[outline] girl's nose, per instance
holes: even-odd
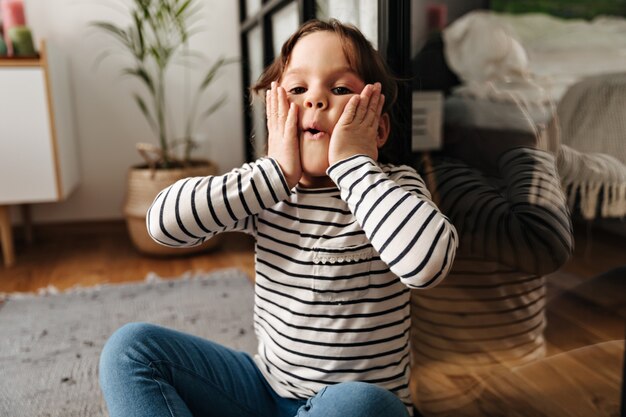
[[[307,95],[303,104],[305,108],[311,108],[324,109],[326,108],[328,104],[326,98],[319,94],[312,93],[312,94]]]

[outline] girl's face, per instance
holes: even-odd
[[[351,96],[360,93],[366,85],[360,76],[351,70],[343,50],[339,36],[331,32],[322,31],[306,35],[298,41],[293,49],[287,66],[279,83],[287,92],[288,100],[298,106],[298,121],[300,148],[303,176],[300,182],[304,187],[321,187],[334,185],[326,175],[326,171],[329,166],[328,157],[329,145],[333,130]]]

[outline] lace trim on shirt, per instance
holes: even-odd
[[[313,260],[315,263],[328,264],[344,263],[349,262],[354,262],[368,259],[372,257],[372,248],[368,247],[356,251],[340,253],[329,253],[319,252],[320,248],[314,248]]]

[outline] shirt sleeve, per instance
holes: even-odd
[[[498,164],[501,179],[494,181],[485,177],[478,171],[459,161],[445,160],[436,161],[431,171],[423,174],[433,178],[440,201],[440,207],[451,219],[459,232],[461,246],[458,250],[470,256],[496,261],[523,271],[539,275],[543,275],[557,269],[567,260],[573,249],[572,227],[566,201],[555,166],[555,158],[548,152],[530,148],[514,148],[501,155]]]
[[[449,221],[432,202],[429,194],[420,177],[412,168],[406,166],[398,167],[394,172],[386,172],[372,159],[364,155],[357,155],[336,163],[328,169],[327,173],[340,189],[341,198],[346,202],[373,246],[379,253],[380,257],[401,280],[404,284],[411,288],[425,288],[435,285],[446,276],[453,262],[457,245],[457,238],[455,229]]]
[[[155,199],[147,213],[146,221],[148,232],[155,241],[165,246],[180,247],[196,246],[218,233],[226,231],[241,231],[254,234],[256,224],[255,219],[258,213],[284,199],[290,194],[286,181],[276,161],[270,158],[263,158],[220,176],[194,177],[180,180],[160,192]]]

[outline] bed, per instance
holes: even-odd
[[[448,65],[460,81],[445,102],[446,123],[478,126],[482,128],[507,129],[540,135],[545,146],[556,153],[559,172],[573,212],[588,220],[599,218],[622,219],[626,214],[626,18],[626,1],[616,0],[610,2],[582,1],[559,2],[554,0],[540,1],[500,0],[492,2],[493,10],[481,10],[468,13],[450,24],[443,32],[444,54]],[[548,13],[526,13],[530,10],[540,10]],[[568,16],[564,17],[547,14],[557,12]]]

